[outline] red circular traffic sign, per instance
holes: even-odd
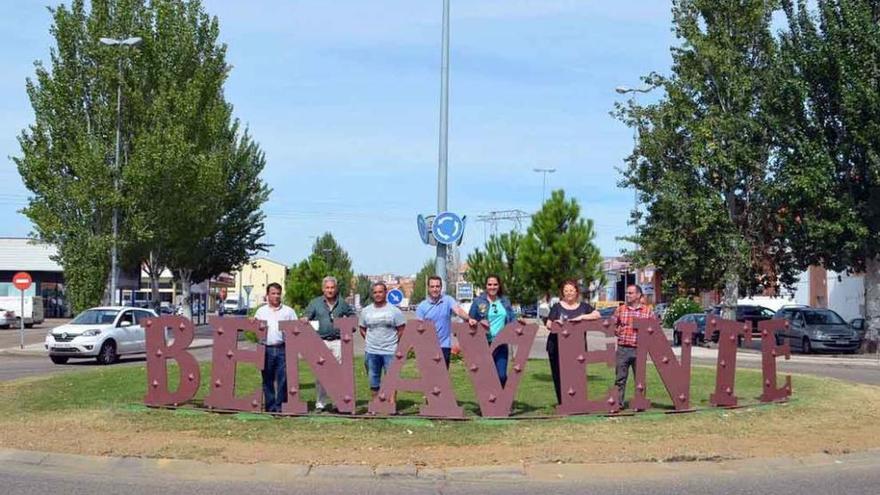
[[[26,272],[17,272],[13,277],[13,284],[18,290],[24,291],[28,289],[32,284],[32,279],[30,275]]]

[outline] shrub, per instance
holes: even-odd
[[[671,328],[676,320],[685,314],[702,312],[701,306],[693,300],[689,298],[679,298],[674,301],[667,309],[664,315],[663,323],[664,327]]]

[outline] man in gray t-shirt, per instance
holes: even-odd
[[[371,292],[373,303],[362,310],[359,319],[359,327],[360,333],[365,340],[365,361],[369,377],[370,387],[374,397],[381,386],[381,376],[383,371],[387,372],[397,348],[399,337],[405,326],[406,321],[404,316],[398,308],[386,302],[387,287],[382,281],[373,285]]]

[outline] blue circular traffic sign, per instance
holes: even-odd
[[[401,290],[395,288],[395,289],[390,290],[387,294],[386,298],[387,302],[393,305],[399,305],[403,301],[404,295]]]
[[[464,229],[464,224],[461,218],[455,214],[450,212],[444,212],[437,215],[432,226],[433,234],[437,241],[443,244],[454,244],[462,237]]]
[[[429,242],[429,235],[427,223],[423,215],[419,214],[417,218],[418,229],[420,237],[423,243],[428,244]]]

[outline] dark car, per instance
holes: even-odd
[[[865,318],[858,317],[850,321],[850,324],[852,327],[858,334],[861,340],[864,340],[867,329],[867,324]]]
[[[785,319],[789,322],[789,326],[781,335],[777,334],[777,343],[781,343],[787,339],[791,347],[807,354],[816,351],[854,353],[860,348],[862,339],[857,330],[850,324],[845,321],[834,311],[822,308],[804,307],[786,307],[781,309],[776,313],[776,317]]]
[[[758,322],[773,319],[775,312],[768,308],[757,305],[738,305],[736,308],[736,321],[745,322],[751,322],[752,326],[752,337],[761,335],[758,329]],[[711,315],[720,316],[722,307],[716,304],[710,311]],[[718,342],[718,337],[717,330],[711,336],[712,342]]]
[[[685,314],[673,323],[673,346],[681,346],[682,334],[678,326],[683,323],[696,323],[697,327],[697,331],[693,335],[693,345],[699,345],[705,341],[705,332],[707,319],[707,315],[704,313],[693,313],[689,314]]]
[[[654,316],[658,319],[662,320],[669,305],[668,303],[659,303],[654,306]]]
[[[615,313],[616,307],[611,306],[613,307],[610,307],[602,308],[598,310],[602,319],[606,319],[614,315],[614,311]]]
[[[523,305],[521,308],[521,315],[526,318],[537,318],[538,312],[538,308],[536,303],[531,305]]]

